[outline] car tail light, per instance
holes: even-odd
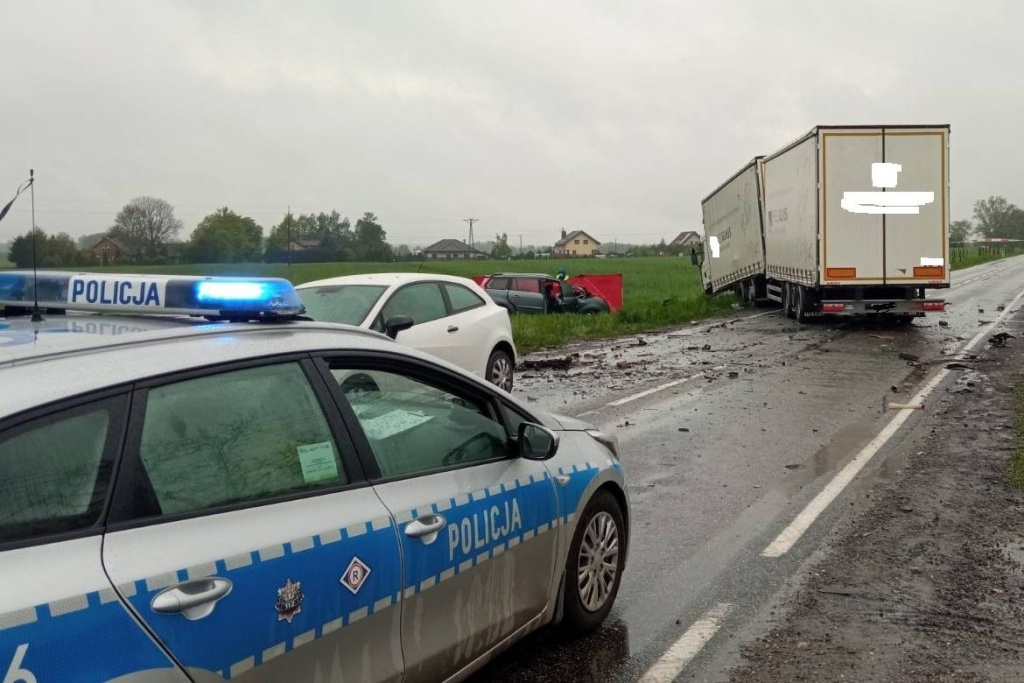
[[[945,303],[944,301],[926,301],[923,305],[923,311],[944,311]]]
[[[839,303],[823,303],[821,306],[821,311],[824,313],[840,313],[845,311],[845,304]]]

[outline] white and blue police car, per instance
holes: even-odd
[[[6,683],[244,681],[435,681],[465,679],[506,646],[544,624],[558,622],[580,632],[598,627],[613,605],[626,560],[630,509],[615,440],[576,420],[536,412],[482,379],[370,330],[302,320],[303,306],[291,284],[283,280],[0,271],[0,552],[0,681]]]

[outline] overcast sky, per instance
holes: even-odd
[[[139,194],[171,201],[184,224],[183,240],[203,216],[224,205],[252,217],[269,232],[290,205],[294,213],[336,210],[354,220],[367,210],[377,213],[392,243],[425,244],[445,237],[467,238],[466,218],[475,217],[477,241],[507,231],[512,245],[552,243],[562,227],[585,229],[603,242],[653,242],[701,226],[700,200],[753,156],[772,152],[818,124],[951,123],[952,219],[968,218],[975,200],[997,194],[1024,205],[1021,151],[1024,2],[986,0],[728,1],[483,0],[227,2],[215,0],[47,1],[0,4],[0,205],[35,168],[37,225],[77,236],[106,230],[121,206]],[[30,229],[28,197],[0,225],[0,243]]]

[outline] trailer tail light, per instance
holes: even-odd
[[[822,313],[840,313],[845,311],[845,305],[841,303],[823,303],[821,306]]]
[[[926,301],[923,305],[923,311],[944,311],[945,301]]]
[[[839,267],[831,268],[826,268],[826,279],[830,280],[843,279],[853,279],[857,277],[857,269],[850,267]]]
[[[916,278],[944,278],[945,270],[943,266],[919,266],[913,268],[913,276]]]

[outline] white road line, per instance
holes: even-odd
[[[645,674],[638,683],[671,683],[686,666],[715,634],[735,605],[720,603],[712,607],[683,634]]]
[[[703,376],[706,371],[666,383],[624,398],[605,404],[609,407],[616,407],[645,397]],[[713,366],[710,370],[720,370],[728,367],[727,365]]]
[[[899,411],[874,439],[865,446],[808,504],[786,528],[761,552],[761,556],[770,558],[779,557],[787,553],[819,516],[834,500],[871,459],[887,442],[913,413],[912,408]],[[996,319],[984,328],[961,349],[952,360],[968,352],[998,324],[1006,317],[1024,295],[1022,290]],[[914,404],[922,402],[951,372],[943,367],[930,381],[926,383],[910,402]]]

